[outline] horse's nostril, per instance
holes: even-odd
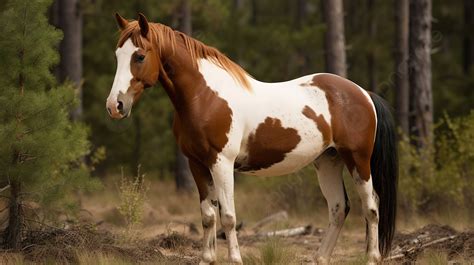
[[[123,105],[122,101],[118,101],[118,105],[117,108],[120,112],[123,111]]]

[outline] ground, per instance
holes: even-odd
[[[144,203],[142,224],[129,230],[125,229],[125,221],[118,209],[120,202],[118,185],[120,180],[108,180],[103,191],[82,195],[82,209],[77,219],[66,221],[67,225],[44,228],[27,234],[21,253],[5,252],[0,256],[0,263],[5,264],[22,264],[32,262],[46,263],[57,262],[79,264],[99,263],[104,264],[198,264],[202,234],[198,199],[196,192],[184,194],[175,191],[173,182],[165,181],[148,182],[147,199]],[[258,187],[254,182],[237,183],[236,196],[238,223],[243,222],[239,233],[239,241],[243,258],[245,264],[312,264],[312,259],[317,250],[324,235],[327,213],[325,208],[305,213],[307,207],[292,207],[300,209],[296,212],[280,202],[280,197],[298,187],[280,188],[277,195],[267,192],[275,186]],[[448,218],[412,218],[402,215],[400,219],[392,253],[395,258],[390,263],[397,264],[403,261],[417,261],[428,264],[455,261],[462,263],[471,263],[474,259],[474,236],[472,224],[454,217]],[[332,260],[333,264],[364,264],[365,228],[360,210],[355,205],[339,238]],[[259,235],[265,232],[305,226],[311,226],[304,235],[281,237],[268,237]],[[284,209],[284,216],[256,230],[255,225],[260,219]],[[227,256],[226,243],[224,239],[218,239],[218,255],[220,264],[226,264]],[[358,204],[357,200],[353,200],[353,204]]]

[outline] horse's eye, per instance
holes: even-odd
[[[137,61],[141,63],[144,62],[145,56],[146,55],[138,55],[137,57]]]

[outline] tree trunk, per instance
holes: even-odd
[[[374,0],[367,0],[367,34],[369,42],[369,48],[367,51],[367,65],[368,77],[367,75],[368,81],[368,90],[376,92],[376,68],[375,51],[376,39],[375,41],[377,27],[374,9]]]
[[[242,65],[242,58],[243,48],[241,44],[242,42],[242,30],[244,27],[245,22],[243,18],[245,18],[244,14],[243,13],[244,5],[244,1],[242,0],[235,0],[233,1],[232,12],[232,19],[234,28],[233,37],[235,41],[234,46],[236,50],[236,57],[234,58],[237,64]]]
[[[410,29],[409,32],[409,48],[410,52],[409,63],[409,76],[410,88],[412,91],[411,104],[413,116],[413,125],[414,129],[413,134],[417,140],[417,147],[420,149],[431,145],[432,137],[433,112],[432,91],[431,58],[431,33],[432,11],[432,4],[431,0],[419,0],[415,1],[410,1],[409,20]]]
[[[296,3],[296,11],[295,22],[295,26],[297,29],[301,29],[303,26],[307,16],[307,0],[297,0]]]
[[[191,5],[191,1],[189,0],[181,0],[178,10],[179,14],[179,18],[180,18],[178,27],[180,31],[190,36],[192,35],[192,18]]]
[[[178,191],[184,191],[188,192],[193,190],[194,186],[192,174],[190,170],[187,157],[183,154],[179,148],[176,148],[175,175],[176,186]],[[181,1],[177,10],[179,20],[178,27],[180,31],[190,36],[192,35],[192,24],[191,1],[189,0],[181,0]]]
[[[21,205],[19,197],[21,187],[19,181],[15,180],[10,182],[10,188],[9,213],[8,226],[5,231],[5,239],[6,247],[9,249],[19,250],[21,243],[21,236],[22,216]]]
[[[308,4],[307,0],[300,0],[291,3],[296,4],[295,21],[295,26],[296,30],[302,30],[306,23],[306,19],[308,15]],[[310,57],[307,50],[301,48],[297,48],[296,55],[297,56],[298,68],[297,68],[299,73],[308,74],[310,71],[309,67],[310,63]]]
[[[464,0],[464,33],[463,56],[463,70],[465,75],[467,76],[470,74],[472,65],[474,60],[474,5],[474,1],[470,0]]]
[[[82,15],[80,7],[80,0],[57,0],[56,6],[57,15],[56,24],[63,32],[64,36],[60,46],[60,50],[59,79],[62,83],[66,80],[70,80],[75,87],[77,96],[79,100],[78,106],[70,113],[73,120],[79,120],[82,115],[83,110],[82,107]]]
[[[256,0],[251,0],[251,25],[256,26],[258,23],[258,12],[259,14],[258,5],[258,1]]]
[[[395,0],[395,7],[396,11],[395,20],[396,31],[395,42],[395,58],[395,69],[396,75],[395,79],[396,95],[396,106],[398,123],[402,131],[405,135],[409,135],[409,89],[408,66],[409,42],[409,0]]]
[[[323,0],[323,16],[327,27],[325,35],[325,52],[326,72],[333,73],[345,77],[347,76],[346,67],[345,40],[344,35],[344,25],[343,0]]]

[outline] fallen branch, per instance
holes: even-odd
[[[402,258],[416,252],[424,249],[430,246],[440,243],[450,240],[451,240],[457,237],[457,235],[453,235],[451,236],[445,237],[434,240],[418,246],[414,246],[404,251],[403,250],[397,251],[401,253],[396,253],[385,260],[393,260]]]
[[[312,225],[306,225],[308,226],[304,226],[295,228],[280,230],[269,232],[264,233],[260,233],[259,236],[268,237],[278,236],[287,237],[311,234],[312,230]]]
[[[0,193],[10,188],[10,184],[9,184],[4,187],[0,189]]]
[[[288,213],[285,211],[280,211],[276,213],[268,216],[256,223],[253,228],[254,232],[258,232],[261,228],[271,223],[288,219]]]

